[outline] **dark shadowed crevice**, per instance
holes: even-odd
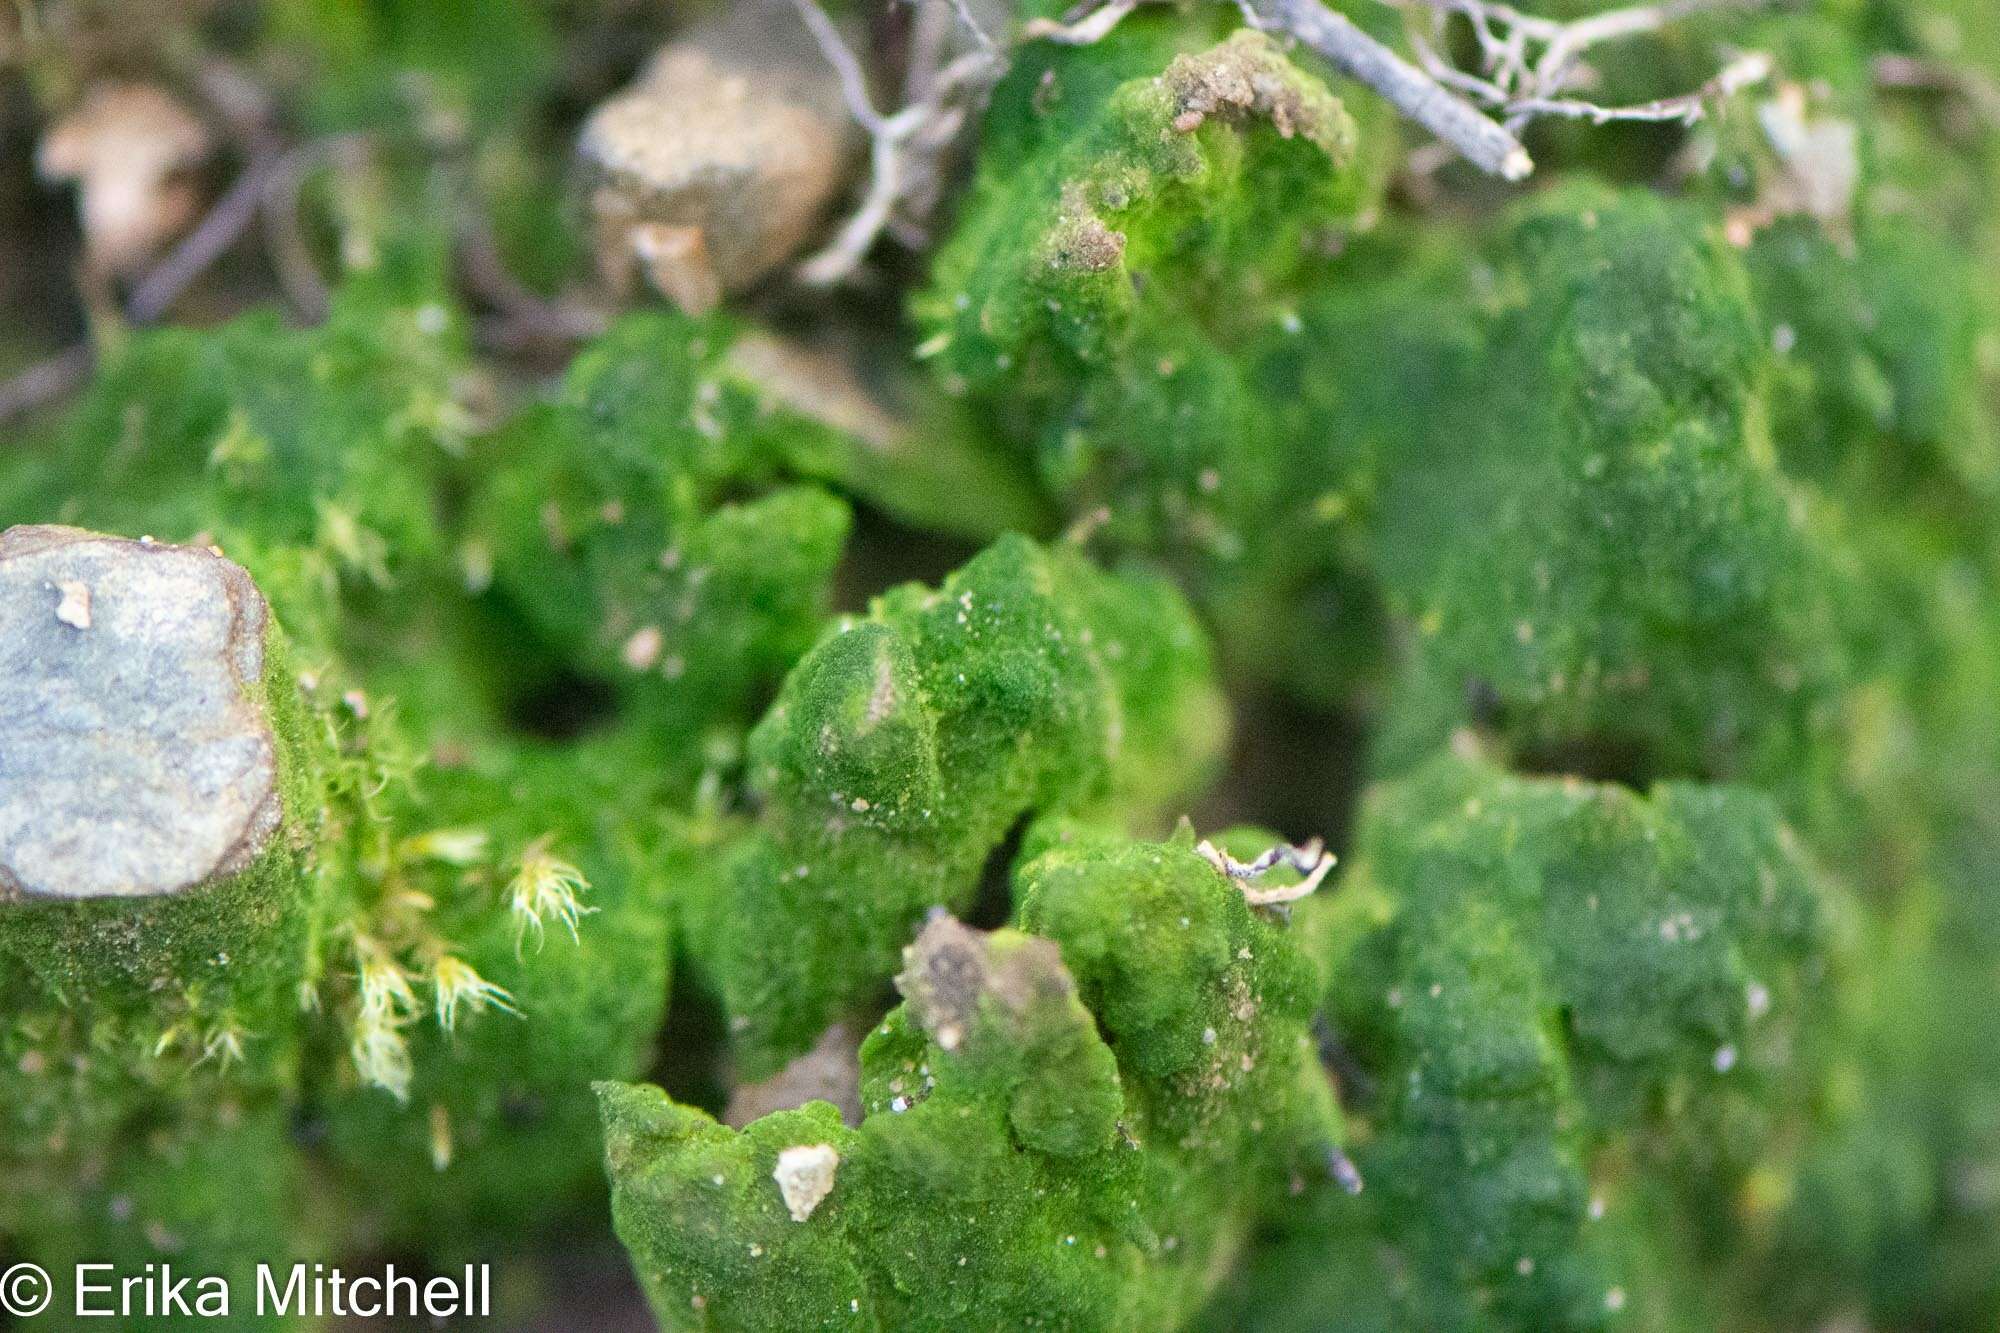
[[[535,685],[510,703],[510,721],[515,728],[531,736],[551,741],[571,741],[607,723],[615,713],[616,692],[608,683],[575,673],[563,672]]]
[[[1266,693],[1241,697],[1235,711],[1235,729],[1227,770],[1191,816],[1204,834],[1244,823],[1268,828],[1298,843],[1317,836],[1338,853],[1347,848],[1356,803],[1364,781],[1367,735],[1362,719],[1355,713],[1306,705],[1279,695]]]
[[[1007,925],[1012,917],[1012,876],[1019,857],[1027,828],[1034,816],[1025,812],[1016,821],[1005,837],[989,854],[983,867],[977,892],[962,920],[974,929],[991,930]]]
[[[1313,1019],[1313,1031],[1321,1064],[1329,1075],[1341,1108],[1349,1114],[1365,1113],[1374,1103],[1378,1089],[1377,1079],[1363,1064],[1359,1055],[1349,1044],[1330,1018],[1323,1011]]]
[[[1666,776],[1648,744],[1633,738],[1601,736],[1546,741],[1518,748],[1512,768],[1525,775],[1548,777],[1574,777],[1600,783],[1617,784],[1641,793]],[[1674,775],[1700,779],[1704,774]]]
[[[713,992],[703,984],[689,960],[683,954],[674,959],[670,996],[665,1021],[657,1040],[655,1061],[646,1078],[664,1088],[676,1101],[720,1116],[728,1100],[729,1088],[717,1069],[716,1053],[726,1047],[726,1018]]]
[[[909,527],[871,507],[862,505],[856,507],[854,531],[837,573],[834,599],[836,610],[864,613],[870,600],[890,588],[913,581],[935,586],[977,554],[981,544]]]

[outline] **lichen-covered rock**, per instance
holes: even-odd
[[[74,529],[18,527],[0,533],[0,747],[10,758],[0,777],[0,894],[55,898],[168,895],[243,871],[266,849],[283,818],[277,739],[256,700],[263,689],[267,607],[244,571],[208,551],[103,538]]]
[[[1070,546],[1045,548],[1012,536],[1001,540],[935,589],[907,585],[880,597],[867,616],[841,622],[799,663],[750,741],[750,781],[762,804],[755,832],[728,853],[724,866],[687,884],[684,903],[693,954],[724,997],[745,1075],[758,1078],[812,1045],[822,1029],[867,999],[926,910],[938,905],[960,911],[972,901],[988,858],[1022,820],[1042,813],[1104,811],[1155,817],[1193,787],[1216,756],[1224,727],[1204,641],[1174,592],[1154,578],[1106,575]]]
[[[1191,830],[1156,845],[1062,824],[1030,836],[1041,849],[1018,873],[1021,929],[980,933],[939,912],[906,949],[897,983],[906,1000],[862,1044],[864,1121],[849,1129],[824,1102],[777,1113],[734,1132],[646,1087],[601,1087],[617,1223],[661,1322],[669,1328],[878,1327],[941,1329],[974,1326],[1157,1329],[1185,1322],[1271,1198],[1338,1190],[1340,1123],[1306,1027],[1319,981],[1283,922],[1249,905],[1239,885],[1197,850]],[[786,1185],[809,1155],[819,1165],[809,1209]]]
[[[121,540],[66,528],[16,527],[0,533],[0,1007],[0,1230],[22,1237],[43,1260],[144,1263],[168,1238],[204,1270],[246,1281],[260,1258],[285,1256],[299,1181],[284,1130],[285,1093],[303,1054],[296,1009],[318,914],[309,858],[319,831],[323,751],[293,676],[292,658],[258,591],[243,570],[207,550]],[[218,1212],[242,1220],[241,1226],[212,1226]]]

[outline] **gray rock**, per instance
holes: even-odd
[[[170,894],[241,871],[261,852],[282,820],[275,741],[264,709],[262,683],[268,608],[244,570],[210,550],[109,537],[64,527],[23,526],[0,533],[0,895],[64,899]]]

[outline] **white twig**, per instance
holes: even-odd
[[[1301,846],[1277,845],[1249,862],[1241,862],[1205,839],[1194,850],[1225,876],[1238,882],[1246,901],[1253,906],[1269,906],[1289,903],[1310,895],[1317,889],[1335,863],[1335,858],[1317,838]],[[1266,889],[1252,889],[1246,884],[1281,866],[1290,868],[1305,876],[1298,883]]]
[[[975,48],[940,69],[929,68],[939,57],[935,50],[926,50],[906,81],[909,102],[892,114],[882,114],[871,99],[861,65],[817,0],[792,0],[838,78],[851,115],[870,135],[870,174],[859,204],[828,244],[801,264],[797,276],[810,285],[831,286],[850,278],[883,233],[916,239],[923,235],[922,220],[936,200],[942,164],[965,124],[968,108],[1005,72],[1006,58],[975,20],[965,0],[951,0],[952,9],[973,39]]]
[[[952,7],[961,23],[983,50],[992,51],[996,49],[996,44],[978,21],[970,7],[969,0],[951,0]]]
[[[793,0],[794,6],[809,29],[824,58],[835,71],[849,112],[870,134],[880,134],[884,119],[876,109],[867,88],[866,76],[859,62],[817,0]]]
[[[1022,34],[1025,40],[1048,40],[1062,45],[1085,46],[1099,42],[1146,0],[1110,0],[1073,23],[1037,18],[1023,25]]]
[[[1532,173],[1533,161],[1515,135],[1483,114],[1476,106],[1406,60],[1318,0],[1250,0],[1264,27],[1287,33],[1381,95],[1405,115],[1457,149],[1470,162],[1485,172],[1513,182]]]
[[[1601,43],[1657,30],[1682,17],[1713,8],[1762,5],[1771,0],[1672,0],[1608,10],[1567,23],[1525,13],[1500,0],[1382,0],[1387,4],[1432,14],[1431,37],[1409,28],[1414,65],[1320,0],[1233,0],[1250,26],[1287,35],[1372,89],[1478,169],[1511,182],[1526,178],[1535,164],[1517,135],[1536,117],[1692,123],[1704,114],[1706,103],[1769,76],[1770,62],[1760,55],[1741,56],[1695,92],[1631,106],[1605,107],[1568,95],[1581,53]],[[967,0],[948,0],[975,48],[933,75],[938,43],[930,33],[905,83],[906,106],[887,115],[870,98],[862,65],[817,0],[792,0],[838,78],[850,112],[871,137],[870,178],[858,205],[830,243],[800,267],[800,277],[815,285],[833,285],[853,274],[883,232],[912,240],[924,236],[922,221],[935,203],[941,169],[973,105],[1005,72],[1010,54],[979,26]],[[1023,24],[1019,38],[1085,46],[1102,40],[1148,0],[1106,0],[1092,8]],[[1478,74],[1451,64],[1437,50],[1451,16],[1465,17],[1481,52]]]
[[[1553,91],[1561,85],[1571,64],[1584,50],[1599,44],[1659,30],[1678,19],[1706,10],[1758,3],[1762,0],[1668,0],[1664,3],[1609,10],[1558,26],[1536,67],[1537,80],[1545,90]]]
[[[1505,107],[1511,121],[1541,116],[1552,116],[1586,120],[1599,125],[1617,121],[1646,122],[1677,122],[1690,126],[1704,117],[1708,103],[1768,79],[1773,67],[1769,57],[1758,52],[1739,57],[1701,87],[1687,94],[1636,105],[1607,107],[1576,99],[1558,98],[1530,98],[1511,102]]]
[[[1606,106],[1566,94],[1579,84],[1579,57],[1598,44],[1656,31],[1697,12],[1730,7],[1753,7],[1769,0],[1667,0],[1663,3],[1616,8],[1565,23],[1525,13],[1497,0],[1382,0],[1408,13],[1420,9],[1431,16],[1429,38],[1409,25],[1409,40],[1427,74],[1503,115],[1505,128],[1517,134],[1536,117],[1583,119],[1598,125],[1623,120],[1692,123],[1706,114],[1706,103],[1769,77],[1769,58],[1754,54],[1737,58],[1701,87],[1689,93],[1629,106]],[[1445,39],[1447,21],[1454,16],[1465,16],[1479,45],[1481,73],[1475,74],[1447,63],[1434,48]]]

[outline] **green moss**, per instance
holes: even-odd
[[[763,804],[756,833],[684,889],[693,952],[724,998],[745,1069],[766,1071],[809,1046],[820,1031],[880,985],[914,923],[933,905],[962,909],[972,900],[987,859],[1021,820],[1040,813],[1107,810],[1144,820],[1191,789],[1217,753],[1222,726],[1204,642],[1173,592],[1155,580],[1104,575],[1074,550],[1007,537],[934,589],[908,585],[885,594],[865,618],[842,623],[799,663],[750,741],[750,782]]]
[[[1442,757],[1370,796],[1343,896],[1317,909],[1333,960],[1332,1017],[1340,1039],[1366,1077],[1357,1157],[1369,1185],[1364,1227],[1386,1247],[1380,1267],[1344,1277],[1391,1293],[1385,1324],[1397,1327],[1596,1327],[1624,1309],[1663,1326],[1702,1327],[1741,1300],[1791,1179],[1793,1149],[1824,1095],[1842,1002],[1836,980],[1845,909],[1764,797],[1746,789],[1668,783],[1642,798],[1613,786],[1511,777],[1484,762]],[[1676,1226],[1698,1239],[1685,1255],[1655,1250],[1651,1239]]]
[[[1218,44],[1219,17],[1138,17],[1088,51],[1027,47],[988,111],[980,169],[962,213],[913,308],[927,337],[920,347],[945,389],[975,404],[1000,427],[1003,445],[1032,457],[1045,486],[1074,514],[1105,506],[1107,538],[1166,558],[1189,573],[1197,599],[1237,630],[1224,641],[1232,656],[1280,677],[1315,656],[1284,632],[1287,593],[1343,564],[1295,501],[1307,468],[1260,389],[1257,348],[1294,325],[1297,296],[1316,272],[1317,254],[1366,222],[1392,136],[1372,103],[1363,129],[1314,75],[1294,65],[1264,35],[1243,31]]]
[[[1406,521],[1437,541],[1401,540],[1400,549],[1427,555],[1398,562],[1389,575],[1417,629],[1413,660],[1385,726],[1380,763],[1390,772],[1417,759],[1461,725],[1488,728],[1533,766],[1625,776],[1704,775],[1786,782],[1827,726],[1846,664],[1833,602],[1843,567],[1813,530],[1810,507],[1778,471],[1769,438],[1763,355],[1743,273],[1698,217],[1644,195],[1575,190],[1541,201],[1510,227],[1498,253],[1501,300],[1476,386],[1485,424],[1472,438],[1391,463],[1394,489],[1381,501],[1386,543]]]
[[[770,1115],[735,1133],[647,1088],[602,1087],[615,1218],[658,1315],[667,1327],[831,1326],[854,1319],[895,1328],[1021,1327],[1164,1328],[1186,1319],[1271,1199],[1333,1190],[1339,1122],[1306,1029],[1318,978],[1280,918],[1249,906],[1240,888],[1199,852],[1189,829],[1163,844],[1136,842],[1074,824],[1041,828],[1017,881],[1021,930],[973,931],[940,912],[905,952],[898,984],[907,1001],[872,1031],[861,1049],[864,1122],[844,1128],[824,1102]],[[822,1143],[840,1155],[830,1193],[801,1220],[790,1221],[772,1173],[782,1147]]]

